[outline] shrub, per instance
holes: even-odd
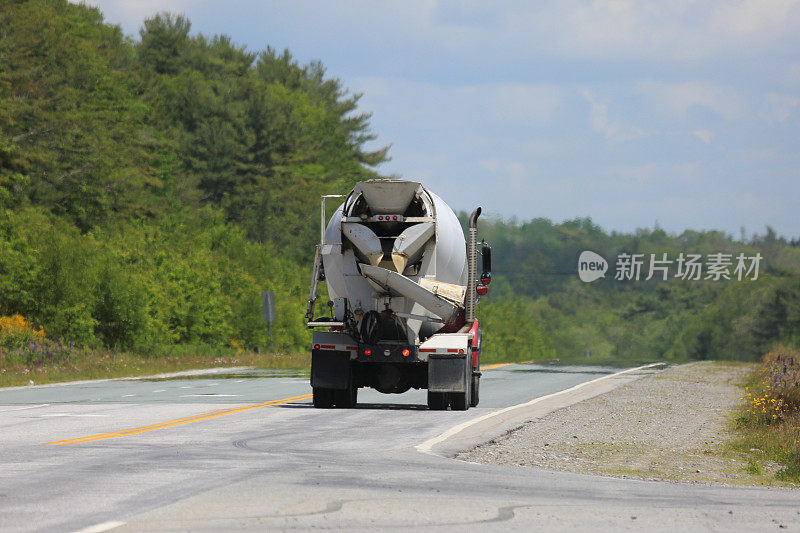
[[[44,332],[42,328],[36,329],[22,316],[18,314],[0,317],[0,346],[9,347],[14,347],[44,340],[45,336]]]
[[[783,403],[785,411],[800,412],[800,351],[781,346],[764,356],[762,367],[763,378],[772,394]]]
[[[742,399],[746,401],[742,414],[738,420],[740,427],[747,428],[748,438],[756,447],[765,451],[775,460],[786,466],[776,474],[779,479],[789,481],[800,481],[800,380],[798,376],[800,368],[800,351],[782,346],[778,346],[762,358],[762,363],[751,386],[745,388],[745,394]]]

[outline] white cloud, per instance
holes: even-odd
[[[791,86],[796,89],[800,89],[800,62],[797,61],[790,63],[783,68],[782,76],[782,80],[789,84]]]
[[[253,49],[288,47],[300,63],[319,58],[353,92],[364,92],[360,109],[374,112],[371,125],[379,137],[374,146],[392,143],[391,160],[379,171],[423,179],[457,208],[470,208],[479,188],[488,209],[525,218],[542,215],[560,219],[593,214],[608,228],[625,230],[648,224],[657,217],[664,227],[719,227],[735,232],[742,223],[755,228],[767,223],[795,236],[796,169],[800,164],[796,141],[800,136],[800,0],[575,0],[483,2],[477,0],[337,1],[299,0],[141,0],[89,0],[128,33],[136,33],[144,18],[164,9],[185,13],[198,33],[224,33]],[[777,206],[771,212],[751,207],[771,203]],[[485,186],[497,177],[499,186]]]
[[[530,185],[533,181],[532,176],[534,169],[529,166],[517,161],[508,161],[495,158],[478,161],[478,166],[488,172],[487,178],[496,186],[503,187],[507,187],[512,191],[518,193],[527,191],[526,185]]]
[[[379,106],[393,114],[396,118],[404,120],[423,120],[435,124],[458,124],[462,126],[501,125],[522,125],[550,121],[562,103],[561,91],[555,86],[543,84],[505,83],[491,82],[454,86],[438,83],[413,81],[399,78],[395,79],[371,77],[355,79],[353,83],[358,92],[363,92],[362,105],[374,109]]]
[[[593,130],[603,135],[612,144],[641,138],[646,136],[646,132],[642,128],[624,123],[616,119],[609,118],[608,107],[609,103],[607,99],[600,99],[587,89],[583,89],[581,93],[591,105],[590,122]]]
[[[709,27],[717,32],[745,36],[761,33],[769,33],[780,32],[786,29],[793,15],[796,21],[797,12],[791,13],[800,3],[796,0],[746,0],[737,2],[725,2],[717,6],[710,19]]]
[[[637,92],[644,96],[655,109],[660,108],[671,114],[686,118],[689,110],[695,106],[700,106],[712,110],[727,120],[733,120],[739,118],[746,112],[747,106],[746,98],[736,89],[732,87],[704,81],[689,81],[674,83],[650,80],[646,80],[636,83]]]
[[[713,58],[751,57],[790,45],[800,46],[800,0],[689,1],[684,0],[578,0],[539,2],[516,0],[502,3],[420,0],[398,2],[358,0],[320,2],[315,0],[222,2],[210,0],[86,0],[89,4],[99,6],[111,21],[122,23],[126,30],[135,33],[144,18],[162,10],[185,12],[193,19],[200,18],[218,22],[216,31],[224,31],[219,25],[233,21],[255,35],[260,29],[265,44],[270,40],[270,29],[278,27],[299,33],[308,32],[312,41],[324,42],[328,54],[355,38],[371,49],[397,49],[408,61],[420,55],[446,55],[457,64],[471,64],[477,68],[493,67],[497,61],[524,66],[544,55],[581,60],[589,59],[615,62],[640,61],[673,64],[685,64]],[[262,43],[249,43],[260,48]]]
[[[706,129],[700,129],[692,132],[692,134],[703,142],[707,144],[711,143],[715,137],[714,132]]]
[[[588,7],[573,10],[569,4],[560,4],[567,10],[584,15],[568,27],[563,38],[579,44],[580,49],[595,56],[638,57],[659,58],[659,62],[689,62],[716,57],[729,58],[731,53],[746,56],[779,46],[777,38],[787,36],[800,43],[796,29],[800,21],[800,14],[792,8],[798,4],[798,0],[747,1],[743,2],[637,1],[613,1],[591,2]]]
[[[800,97],[793,95],[770,93],[764,97],[765,111],[760,115],[765,119],[772,122],[785,122],[800,104]]]

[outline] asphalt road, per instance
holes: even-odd
[[[648,482],[472,464],[419,452],[415,447],[452,427],[520,403],[608,375],[612,369],[510,365],[486,371],[481,386],[481,406],[465,412],[435,412],[426,410],[424,390],[389,396],[362,389],[357,410],[315,410],[311,405],[307,378],[284,373],[249,372],[178,379],[106,381],[0,390],[0,530],[9,531],[189,530],[358,528],[407,529],[554,529],[739,530],[800,529],[800,493],[791,490],[747,489]],[[550,403],[568,402],[572,392],[555,397]],[[635,371],[623,379],[636,379]]]

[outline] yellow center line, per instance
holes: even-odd
[[[515,363],[496,363],[498,364],[494,364],[485,366],[481,366],[480,371],[486,370],[490,370],[495,369],[514,364]]]
[[[49,445],[68,445],[126,436],[182,425],[215,418],[227,415],[265,407],[283,404],[312,398],[312,394],[306,394],[298,396],[292,397],[239,407],[226,409],[173,420],[151,425],[138,427],[115,432],[99,434],[59,441],[48,442],[42,444]]]
[[[68,445],[133,435],[211,419],[231,414],[303,400],[312,398],[312,393],[303,395],[233,408],[226,409],[168,421],[119,431],[44,443],[44,445]],[[482,367],[481,370],[491,370],[510,365],[515,363],[498,363]]]

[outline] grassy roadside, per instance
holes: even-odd
[[[144,354],[127,351],[116,351],[72,341],[46,338],[43,330],[34,326],[19,314],[10,316],[0,316],[0,387],[48,383],[78,380],[138,376],[186,370],[239,366],[248,366],[265,369],[305,369],[310,367],[310,354],[257,353],[243,350],[234,340],[231,347],[191,346],[177,346],[167,347],[159,354]]]
[[[91,349],[86,347],[66,355],[27,360],[20,360],[19,354],[10,353],[6,350],[0,357],[0,387],[26,385],[31,381],[40,384],[77,380],[140,376],[194,369],[246,366],[264,369],[305,369],[310,367],[310,354],[289,354],[242,352],[242,353],[203,350],[178,352],[166,355],[150,356],[126,352],[116,353],[103,349]]]
[[[748,462],[747,471],[754,475],[762,474],[765,466],[770,463],[782,465],[774,474],[778,481],[800,483],[800,351],[779,346],[763,357],[761,364],[743,385],[742,404],[732,424],[737,437],[728,443],[728,448],[747,457]]]

